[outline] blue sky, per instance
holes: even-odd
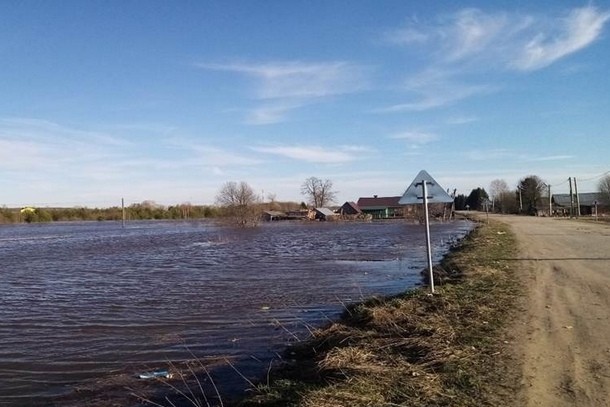
[[[2,1],[0,5],[0,206],[107,206],[151,200],[164,204],[212,204],[221,185],[228,181],[245,181],[266,196],[273,193],[278,200],[303,201],[299,186],[310,176],[333,180],[340,203],[363,196],[402,194],[419,170],[425,169],[444,187],[466,194],[478,186],[488,189],[492,179],[504,179],[512,188],[521,177],[535,173],[553,186],[553,192],[567,192],[567,177],[577,177],[580,192],[595,191],[598,176],[610,169],[610,3],[565,1],[419,1],[66,1]]]

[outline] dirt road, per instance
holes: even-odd
[[[574,220],[508,216],[496,216],[498,220],[510,224],[518,238],[520,249],[517,262],[523,269],[528,291],[527,312],[517,328],[522,334],[517,344],[523,358],[523,401],[518,403],[527,406],[610,406],[610,225],[588,223]]]

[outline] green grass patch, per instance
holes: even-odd
[[[508,324],[517,312],[524,291],[515,275],[515,265],[509,261],[515,256],[516,238],[505,224],[493,221],[479,226],[434,270],[438,293],[429,296],[425,288],[414,290],[391,298],[376,298],[351,306],[339,321],[315,332],[311,338],[288,349],[282,365],[271,372],[269,380],[255,389],[253,396],[236,404],[240,407],[263,406],[271,407],[288,406],[308,407],[421,406],[482,406],[509,405],[519,382],[519,368],[511,363],[510,343],[507,339]]]

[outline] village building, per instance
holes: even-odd
[[[573,207],[576,215],[579,207],[580,211],[580,215],[595,215],[597,206],[597,214],[606,214],[610,213],[610,206],[601,193],[579,193],[578,196],[574,195],[571,200],[570,194],[552,194],[552,202],[554,213],[557,215],[570,216],[570,208]]]
[[[264,221],[273,221],[284,220],[288,219],[288,215],[286,213],[279,211],[274,211],[268,210],[270,211],[264,211],[262,215],[263,222]]]
[[[375,195],[372,197],[363,197],[359,198],[357,205],[363,213],[372,215],[373,219],[381,219],[402,218],[405,214],[405,205],[398,204],[402,196],[384,197],[379,197]]]
[[[337,211],[338,214],[342,216],[348,216],[352,215],[353,216],[360,215],[362,212],[358,205],[354,202],[352,202],[348,201],[343,204]]]
[[[309,219],[314,220],[325,221],[329,221],[336,220],[338,216],[339,215],[331,210],[332,209],[326,208],[315,208],[309,211]]]

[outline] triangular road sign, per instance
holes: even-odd
[[[427,193],[428,197],[428,203],[450,203],[455,200],[424,170],[421,170],[407,189],[399,201],[399,203],[404,205],[409,204],[424,204],[422,193],[423,193],[422,186],[422,182],[426,182]]]

